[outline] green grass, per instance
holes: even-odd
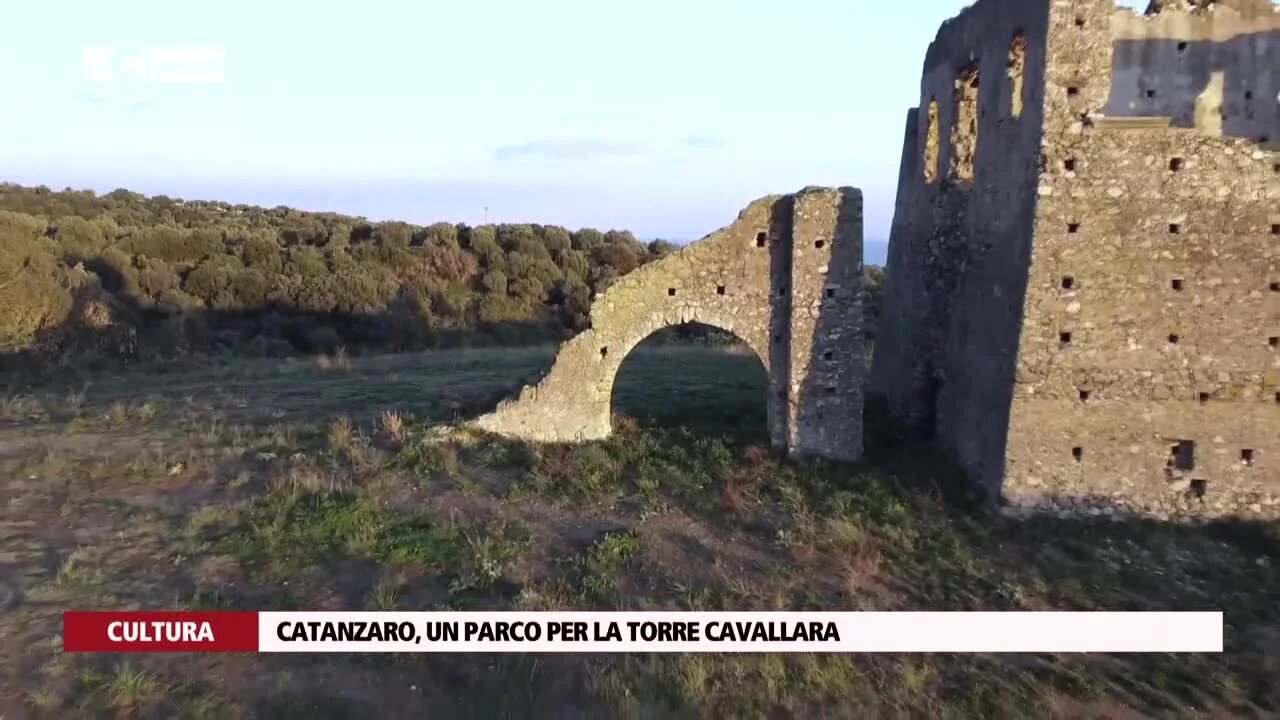
[[[1278,524],[1218,523],[1201,527],[1109,520],[1013,519],[943,501],[953,470],[920,449],[878,447],[858,464],[786,461],[765,446],[764,375],[754,358],[711,348],[641,348],[627,360],[618,378],[615,437],[596,443],[531,447],[504,439],[432,441],[430,429],[443,415],[420,411],[448,392],[464,406],[549,358],[468,352],[451,363],[443,354],[424,360],[425,370],[400,359],[357,359],[343,373],[292,366],[281,373],[213,371],[219,386],[252,386],[259,405],[284,407],[285,415],[257,425],[226,420],[211,437],[206,419],[189,423],[188,434],[116,461],[62,450],[26,464],[60,480],[0,517],[19,535],[35,520],[83,540],[86,550],[65,547],[51,570],[40,544],[17,561],[41,579],[40,607],[94,592],[124,606],[244,607],[339,608],[855,610],[1154,609],[1223,610],[1228,621],[1223,655],[1024,656],[884,655],[249,657],[216,693],[192,690],[169,702],[164,696],[220,666],[203,656],[184,664],[92,670],[71,690],[44,676],[23,679],[30,705],[53,717],[140,710],[166,717],[544,716],[691,717],[1108,717],[1126,710],[1154,717],[1268,717],[1280,713],[1280,573]],[[166,394],[166,382],[187,389],[208,379],[166,377],[145,389],[156,417],[125,416],[126,429],[157,428],[183,403]],[[30,605],[0,619],[0,632],[56,634],[56,617]],[[171,477],[164,468],[202,443],[214,457]],[[398,374],[405,404],[388,404],[386,395],[372,367]],[[406,419],[393,444],[379,434],[376,419],[391,409]],[[17,418],[42,398],[11,402]],[[331,413],[330,391],[351,401]],[[83,401],[87,417],[95,406],[94,384]],[[139,472],[99,469],[117,461]]]

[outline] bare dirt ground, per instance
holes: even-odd
[[[531,446],[493,439],[465,445],[426,440],[431,426],[475,415],[548,365],[553,349],[438,352],[392,357],[264,361],[98,375],[37,387],[9,387],[0,392],[0,718],[681,717],[1275,717],[1280,711],[1280,530],[1274,525],[1223,524],[1192,528],[1127,521],[1015,520],[948,507],[936,489],[950,471],[916,449],[877,450],[859,465],[783,462],[764,447],[763,371],[750,355],[713,348],[640,348],[619,374],[617,437],[584,446]],[[398,609],[1222,609],[1228,626],[1223,655],[974,656],[932,655],[547,656],[73,655],[61,653],[61,612],[89,608]]]

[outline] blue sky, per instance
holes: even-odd
[[[121,186],[151,194],[341,211],[377,219],[483,221],[522,222],[629,229],[642,237],[695,238],[730,221],[754,197],[809,185],[856,185],[865,191],[868,240],[888,236],[905,110],[916,102],[921,62],[939,24],[968,4],[960,0],[887,3],[846,0],[655,0],[627,4],[594,0],[473,0],[462,2],[362,0],[354,3],[224,0],[202,3],[136,1],[120,3],[77,3],[73,10],[50,3],[14,3],[0,28],[0,174],[10,181],[109,190]],[[128,73],[126,58],[150,46],[212,46],[225,48],[225,80],[215,84],[165,84],[142,81]],[[87,45],[114,49],[111,83],[87,82],[81,52]]]

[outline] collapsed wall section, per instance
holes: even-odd
[[[793,195],[765,197],[750,204],[733,224],[623,277],[592,303],[591,328],[563,344],[548,374],[537,384],[525,387],[517,397],[471,423],[479,429],[536,441],[571,442],[606,438],[611,432],[611,401],[614,381],[621,363],[635,346],[660,328],[693,321],[711,325],[738,336],[757,354],[769,377],[767,403],[771,444],[790,453],[852,460],[862,452],[862,278],[861,193],[854,188],[807,188]]]
[[[1048,20],[1048,4],[1001,0],[981,0],[942,26],[926,54],[919,107],[909,115],[889,250],[888,272],[880,334],[874,352],[871,387],[886,400],[890,413],[952,455],[991,494],[999,489],[1030,245],[1043,101],[1043,71]]]

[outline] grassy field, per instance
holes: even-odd
[[[873,417],[870,455],[861,465],[782,462],[766,449],[763,372],[754,358],[732,349],[642,346],[626,363],[618,379],[616,437],[588,445],[532,447],[496,439],[464,445],[425,440],[430,427],[475,415],[549,364],[552,348],[242,363],[86,377],[0,392],[0,718],[56,718],[865,717],[1275,717],[1280,710],[1280,531],[1274,526],[1217,525],[1193,528],[1109,520],[1014,519],[947,506],[939,490],[947,467],[917,448],[891,448]],[[62,655],[59,613],[70,608],[175,608],[271,609],[1223,609],[1227,617],[1226,653],[1219,655],[973,656],[944,655],[446,656]]]

